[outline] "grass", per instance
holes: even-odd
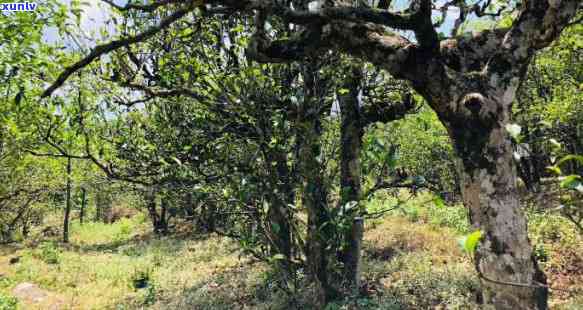
[[[193,238],[184,239],[152,237],[148,232],[149,226],[138,217],[131,220],[123,220],[113,225],[94,223],[81,227],[73,226],[71,244],[67,246],[59,245],[56,250],[59,258],[57,263],[47,263],[43,256],[46,251],[42,245],[34,249],[17,250],[13,255],[0,257],[0,270],[8,270],[8,277],[0,285],[0,291],[7,296],[16,284],[23,282],[33,282],[45,289],[58,294],[71,309],[115,309],[138,308],[147,305],[151,306],[160,298],[176,298],[183,288],[187,288],[198,282],[209,281],[228,269],[240,266],[246,261],[237,258],[237,246],[234,242],[215,236],[197,240]],[[148,289],[138,290],[132,286],[136,275],[147,271],[149,278]],[[15,256],[21,256],[20,263],[9,266],[8,259]]]
[[[0,250],[0,293],[0,310],[15,309],[11,291],[18,283],[31,282],[50,292],[67,309],[305,309],[300,296],[292,301],[273,284],[269,266],[240,257],[238,243],[216,235],[198,236],[187,232],[167,237],[158,237],[150,234],[150,225],[142,214],[129,219],[124,219],[114,224],[88,223],[80,227],[76,222],[71,228],[71,244],[65,245],[53,242],[40,243],[30,247],[5,247]],[[430,196],[421,195],[379,219],[368,221],[363,253],[364,259],[363,271],[365,296],[347,298],[328,305],[327,309],[464,309],[477,308],[476,300],[479,287],[470,259],[459,250],[457,239],[469,231],[464,209],[458,206],[435,206]],[[531,239],[554,288],[566,289],[583,288],[583,240],[568,223],[555,216],[529,213]],[[551,297],[552,306],[557,309],[582,309],[583,299],[566,291],[554,291]],[[396,204],[396,199],[389,198],[369,203],[370,210],[383,210]],[[47,304],[33,306],[20,303],[20,309],[47,309]],[[10,258],[21,256],[18,263],[10,265]]]

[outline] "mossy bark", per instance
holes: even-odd
[[[537,264],[528,238],[526,217],[519,203],[517,191],[517,171],[513,156],[512,138],[505,128],[510,122],[511,97],[495,96],[506,93],[514,86],[509,86],[505,89],[486,93],[472,93],[463,97],[459,102],[457,113],[444,120],[462,163],[460,172],[464,204],[469,210],[471,223],[474,228],[482,231],[483,238],[475,254],[475,265],[482,282],[483,290],[483,299],[486,305],[492,306],[496,309],[548,309],[546,279]]]

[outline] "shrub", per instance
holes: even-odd
[[[120,221],[119,226],[119,230],[113,237],[113,243],[120,243],[127,240],[130,236],[132,231],[132,224],[130,220],[125,218]]]
[[[16,298],[11,296],[7,296],[1,293],[0,294],[0,310],[16,310],[18,305],[18,302]]]
[[[434,206],[428,206],[428,214],[431,224],[436,225],[440,227],[447,227],[452,228],[461,233],[468,233],[470,230],[470,226],[468,218],[467,209],[462,205],[449,206],[441,205]]]
[[[60,251],[57,246],[54,242],[45,242],[41,244],[40,248],[39,259],[48,264],[58,264],[60,261]]]

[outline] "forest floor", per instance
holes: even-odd
[[[241,255],[237,243],[227,238],[214,235],[196,236],[185,231],[165,237],[153,236],[144,215],[140,215],[111,224],[89,223],[81,226],[76,223],[72,226],[71,243],[67,245],[51,242],[0,247],[0,309],[12,309],[17,302],[19,309],[303,309],[301,297],[291,299],[274,285],[268,264],[253,261]],[[469,257],[459,249],[458,238],[468,232],[463,208],[427,206],[420,202],[425,199],[417,199],[379,219],[368,221],[365,237],[362,296],[345,299],[329,305],[326,309],[474,309],[479,285]],[[553,288],[551,303],[552,309],[583,309],[583,238],[566,222],[555,216],[532,214],[529,219],[532,243]],[[46,297],[37,303],[13,297],[15,287],[23,283],[36,284]],[[147,277],[148,285],[142,289],[135,289],[133,283]],[[371,203],[371,209],[382,208],[383,203]]]

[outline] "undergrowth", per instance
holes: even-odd
[[[236,242],[220,236],[187,234],[162,237],[151,234],[150,224],[142,214],[129,219],[122,219],[114,224],[92,223],[81,225],[74,223],[71,230],[71,245],[64,245],[54,241],[39,242],[36,247],[7,249],[0,252],[0,309],[15,309],[16,301],[11,295],[12,289],[21,282],[31,282],[59,296],[69,308],[96,309],[309,309],[309,281],[301,276],[291,295],[276,284],[278,279],[267,264],[253,261],[242,255]],[[464,309],[478,307],[479,283],[470,260],[459,248],[457,239],[470,231],[464,207],[459,205],[445,206],[428,194],[422,193],[412,198],[398,197],[405,202],[399,204],[398,198],[387,196],[371,201],[368,205],[369,214],[373,214],[399,206],[381,217],[367,220],[363,254],[363,285],[359,295],[346,297],[329,304],[326,309]],[[531,240],[535,248],[535,253],[546,272],[553,287],[569,289],[580,287],[583,282],[583,242],[570,225],[558,216],[529,212]],[[575,294],[557,291],[552,294],[551,304],[558,309],[580,309],[583,300]],[[17,264],[9,264],[10,258],[20,257]]]

